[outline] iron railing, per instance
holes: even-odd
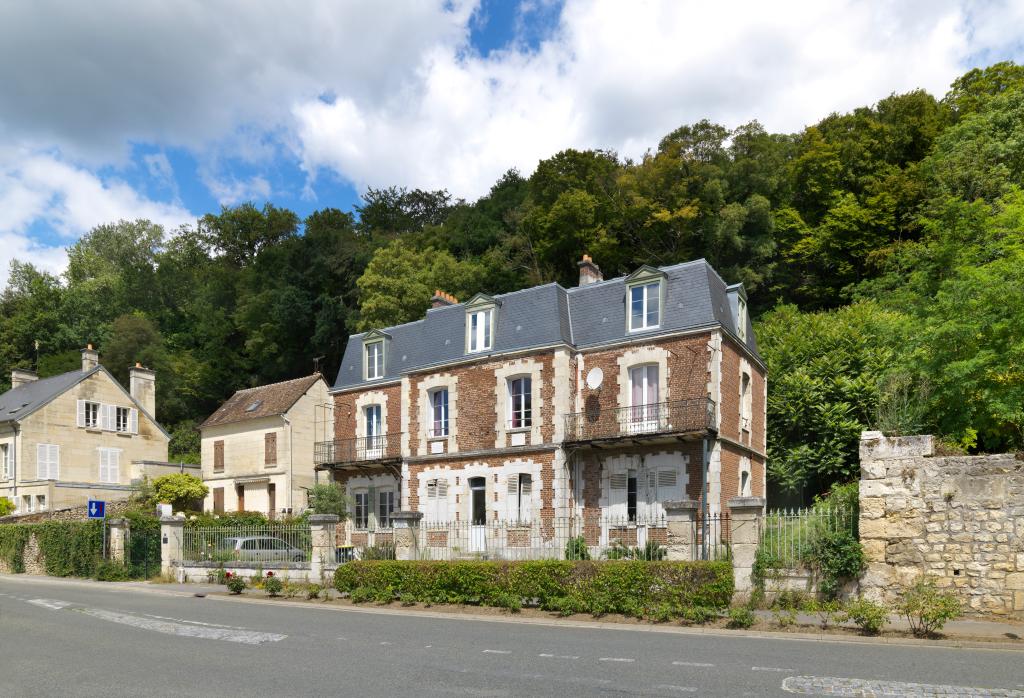
[[[258,567],[268,565],[310,562],[312,547],[311,531],[309,525],[269,524],[253,526],[185,526],[182,533],[182,544],[181,553],[182,561],[193,563],[221,563],[225,565]]]
[[[401,459],[401,433],[341,439],[314,443],[314,459],[316,465],[335,465],[365,462],[376,462]]]
[[[656,435],[694,433],[715,430],[715,402],[709,398],[697,398],[611,409],[603,409],[599,407],[582,412],[565,415],[565,441],[581,442],[605,439],[632,438]]]
[[[761,522],[759,552],[769,567],[779,569],[798,569],[805,566],[812,554],[815,544],[825,536],[838,532],[846,532],[856,537],[857,517],[846,508],[818,506],[807,509],[794,509],[769,512]]]

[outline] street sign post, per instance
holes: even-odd
[[[88,519],[105,519],[105,501],[97,500],[88,500]]]

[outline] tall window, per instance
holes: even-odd
[[[635,470],[629,470],[627,474],[627,487],[626,498],[627,520],[634,523],[637,519],[637,496],[638,492],[637,485],[637,474]]]
[[[37,479],[50,479],[55,480],[59,479],[59,463],[60,457],[58,445],[50,444],[37,444]]]
[[[115,428],[117,432],[131,432],[131,419],[130,421],[131,411],[129,408],[121,407],[116,407],[116,411]]]
[[[9,444],[4,444],[0,446],[0,473],[4,479],[11,479],[13,476],[12,450]]]
[[[427,504],[426,515],[429,520],[436,522],[446,521],[448,514],[448,482],[444,479],[439,478],[437,479],[431,479],[426,482],[426,492]]]
[[[100,424],[100,406],[98,403],[90,402],[84,402],[84,426],[87,428],[99,428]]]
[[[384,377],[384,344],[382,340],[365,344],[365,355],[366,377],[367,381]]]
[[[509,410],[510,420],[509,425],[511,429],[526,428],[532,426],[532,382],[529,376],[509,379],[508,384],[510,409]]]
[[[214,442],[214,460],[213,469],[215,473],[224,471],[224,454],[225,444],[223,440],[218,440]]]
[[[507,499],[508,515],[508,521],[515,523],[526,523],[530,521],[532,510],[532,478],[530,474],[522,473],[510,475],[508,479]]]
[[[104,448],[99,448],[99,478],[100,482],[109,483],[115,483],[119,482],[119,469],[120,449]]]
[[[449,419],[448,388],[443,388],[433,391],[430,395],[431,423],[429,431],[429,437],[445,437],[449,435]]]
[[[660,325],[660,282],[655,282],[630,287],[630,320],[629,327],[630,331],[634,331],[655,328]]]
[[[746,303],[742,297],[737,297],[737,304],[738,315],[737,320],[737,331],[740,339],[745,342],[747,338],[746,325],[747,327],[747,312]]]
[[[369,493],[366,491],[360,491],[354,493],[355,505],[355,527],[358,529],[364,529],[368,527],[369,499]]]
[[[278,453],[277,442],[277,433],[270,432],[265,434],[265,466],[271,466],[276,465],[278,461],[277,458]]]
[[[382,416],[381,405],[375,404],[364,407],[365,427],[365,436],[369,439],[382,435]]]
[[[488,309],[470,313],[469,319],[470,323],[468,342],[468,352],[474,352],[483,351],[491,349],[493,344],[493,309]]]
[[[377,522],[379,527],[384,528],[390,528],[392,524],[391,517],[395,507],[395,492],[391,490],[378,491],[378,501]]]
[[[658,366],[654,364],[632,367],[629,372],[630,386],[630,408],[626,410],[627,420],[624,426],[627,433],[645,432],[657,430],[659,420],[659,377]]]
[[[749,374],[744,372],[741,377],[741,389],[740,420],[741,430],[749,432],[751,425],[752,404],[751,383],[751,379]]]

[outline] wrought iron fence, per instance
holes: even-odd
[[[185,526],[182,535],[182,561],[198,563],[219,563],[257,567],[265,564],[310,563],[312,542],[309,525],[271,524],[249,526],[197,527]]]
[[[411,530],[416,540],[410,556],[424,560],[460,560],[621,559],[654,560],[668,559],[670,542],[667,521],[662,517],[633,519],[584,516],[524,521],[491,521],[479,524],[466,521],[440,521],[424,520]],[[689,559],[725,559],[730,556],[728,515],[713,515],[696,521],[689,540],[674,539],[675,555],[685,555]],[[394,529],[353,530],[349,535],[350,544],[339,549],[339,562],[351,559],[394,559],[396,555]]]
[[[613,409],[592,408],[582,412],[565,415],[566,441],[586,441],[624,437],[660,434],[698,432],[715,429],[715,402],[709,398],[699,398],[656,403]]]
[[[397,459],[401,457],[401,433],[378,435],[318,442],[314,443],[314,459],[316,465],[325,465],[351,463],[366,461],[376,461]]]
[[[838,532],[855,534],[857,521],[855,514],[846,508],[819,507],[770,511],[761,522],[759,553],[769,566],[779,569],[794,569],[802,567],[811,554],[815,543],[825,535]]]

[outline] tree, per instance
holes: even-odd
[[[174,511],[189,510],[201,510],[203,500],[209,492],[208,488],[199,477],[186,473],[175,473],[157,477],[150,482],[151,490],[151,504],[164,503],[171,504]]]
[[[225,259],[240,268],[252,263],[261,251],[297,234],[299,219],[293,212],[266,203],[262,209],[258,209],[250,202],[233,208],[223,207],[219,215],[208,214],[199,221],[199,231],[202,238],[212,249],[224,255]]]
[[[16,506],[12,500],[5,497],[0,497],[0,517],[7,516],[14,512],[16,508]]]
[[[348,517],[349,503],[344,490],[340,483],[318,483],[308,490],[309,508],[316,514],[333,514],[344,520]]]

